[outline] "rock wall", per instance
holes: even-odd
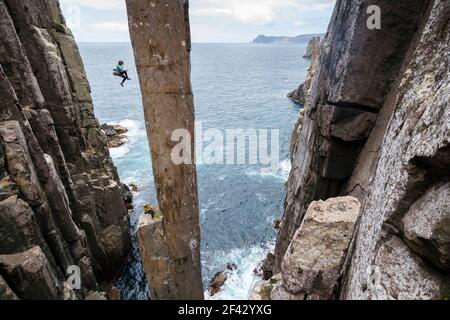
[[[91,291],[99,290],[100,283],[111,281],[119,270],[130,249],[129,217],[125,208],[119,179],[106,145],[106,138],[94,115],[90,89],[79,52],[73,37],[66,25],[57,0],[39,0],[29,1],[1,0],[0,5],[0,131],[0,287],[0,298],[41,299],[83,298]],[[70,294],[71,289],[65,284],[67,267],[77,265],[81,269],[82,289]]]
[[[288,183],[286,206],[275,250],[275,272],[281,272],[287,249],[304,220],[306,210],[312,201],[350,194],[360,200],[362,208],[342,271],[342,280],[339,297],[343,299],[437,299],[448,296],[449,280],[448,264],[450,227],[449,184],[450,139],[449,130],[450,73],[448,56],[450,39],[450,3],[439,0],[390,1],[338,0],[326,35],[322,45],[319,66],[312,82],[310,97],[294,131],[292,149],[292,169]],[[368,18],[367,9],[368,5],[378,5],[381,9],[381,30],[369,30],[366,24]]]

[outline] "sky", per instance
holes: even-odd
[[[293,36],[301,34],[318,33],[325,32],[333,10],[335,0],[190,0],[190,17],[192,41],[197,43],[212,42],[224,42],[228,43],[249,42],[260,34],[279,36]],[[59,0],[68,25],[72,30],[78,42],[130,42],[129,36],[125,0]]]

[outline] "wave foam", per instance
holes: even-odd
[[[128,131],[126,134],[126,136],[130,137],[134,137],[140,135],[144,132],[145,134],[145,130],[142,128],[141,123],[140,121],[129,119],[123,119],[125,120],[121,120],[118,124],[128,129]]]
[[[256,172],[254,171],[249,171],[247,174],[251,176],[255,176],[257,175],[265,177],[271,177],[282,180],[284,183],[288,180],[291,169],[291,161],[288,159],[284,159],[286,160],[281,161],[278,168],[276,169],[270,168],[263,168]]]
[[[216,258],[214,260],[217,265],[225,265],[229,262],[235,263],[238,267],[238,269],[230,273],[227,280],[224,285],[221,292],[212,297],[205,290],[205,299],[210,300],[247,300],[250,291],[255,283],[261,279],[255,275],[253,271],[259,264],[266,254],[267,250],[261,247],[249,247],[251,248],[235,249],[228,252],[215,252],[214,254]]]
[[[110,151],[110,155],[113,159],[113,160],[121,158],[125,156],[130,150],[126,145],[124,145],[117,148],[111,148]]]

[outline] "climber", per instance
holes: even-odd
[[[114,69],[113,71],[113,75],[123,78],[121,85],[123,87],[126,80],[132,80],[128,77],[127,70],[124,70],[124,62],[121,60],[120,60],[117,65]]]

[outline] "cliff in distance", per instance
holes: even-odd
[[[320,37],[313,37],[308,43],[305,55],[302,57],[306,59],[311,59],[311,64],[308,70],[307,77],[304,83],[300,84],[298,88],[287,95],[293,101],[302,105],[305,105],[308,98],[311,92],[311,87],[312,81],[314,77],[318,67],[320,55]]]
[[[57,0],[38,0],[30,1],[0,0],[0,148],[0,299],[82,299],[102,289],[102,284],[111,282],[119,270],[130,249],[129,217],[122,197],[122,188],[106,144],[106,137],[94,115],[90,89],[78,49],[71,33],[66,26]],[[80,271],[81,289],[75,288],[66,279],[77,267]]]
[[[252,42],[252,43],[257,44],[303,44],[307,43],[312,39],[317,37],[321,37],[324,35],[322,34],[303,34],[305,35],[294,36],[296,37],[280,36],[274,36],[258,35]]]
[[[450,2],[441,0],[399,1],[338,0],[327,32],[321,46],[318,67],[311,84],[311,91],[293,134],[292,149],[292,170],[290,174],[284,213],[275,249],[274,278],[257,286],[269,288],[271,299],[444,299],[449,297],[450,279],[449,259],[450,255],[450,63],[448,56],[450,49]],[[367,28],[368,5],[378,5],[381,10],[381,30]],[[353,214],[357,199],[361,206],[356,220]],[[322,241],[317,243],[316,230],[321,230]],[[331,251],[322,242],[339,247]]]

